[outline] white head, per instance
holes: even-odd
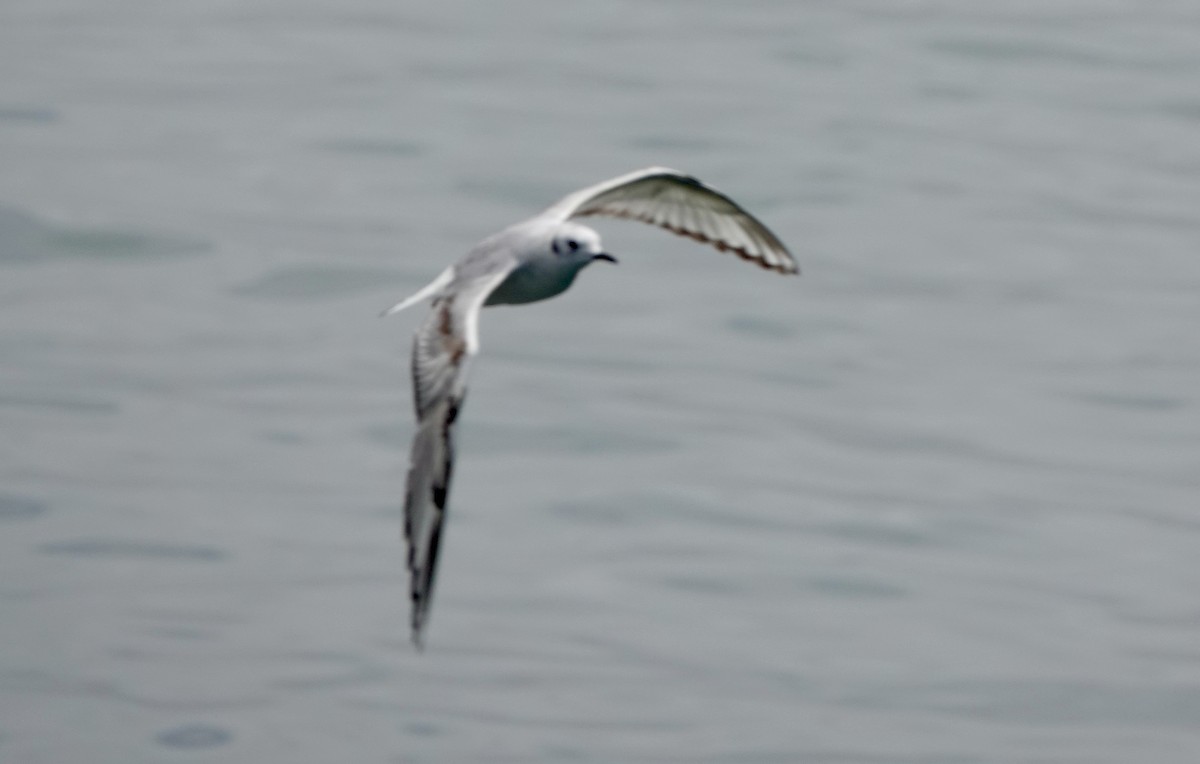
[[[558,226],[551,239],[550,249],[554,257],[565,263],[571,263],[580,268],[595,260],[603,260],[616,263],[616,258],[603,251],[599,234],[590,228],[576,223],[566,222]]]

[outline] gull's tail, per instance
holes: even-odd
[[[381,313],[381,317],[389,316],[399,312],[423,300],[433,297],[453,281],[455,274],[454,266],[450,266],[429,284],[414,294]]]

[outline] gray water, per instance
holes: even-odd
[[[0,18],[0,762],[870,762],[1197,762],[1200,752],[1200,10],[1193,2],[522,2],[9,0]],[[383,322],[377,312],[422,285],[479,238],[583,185],[653,163],[689,170],[748,205],[792,245],[805,275],[784,279],[642,225],[597,222],[620,268],[592,267],[566,296],[538,305],[485,312],[427,650],[409,645],[399,510],[411,416],[405,356],[420,311]]]

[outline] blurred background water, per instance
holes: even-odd
[[[519,2],[11,0],[0,9],[0,754],[3,762],[965,762],[1196,762],[1200,752],[1200,8],[1188,2]],[[409,646],[399,505],[411,422],[406,354],[416,314],[381,322],[377,312],[425,283],[478,239],[581,186],[652,163],[693,172],[755,210],[795,250],[805,275],[784,279],[644,226],[597,222],[620,268],[591,268],[566,296],[540,305],[485,313],[427,651]]]

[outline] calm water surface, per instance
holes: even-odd
[[[1197,762],[1200,752],[1200,13],[1191,2],[506,3],[13,0],[0,9],[0,761],[9,762],[826,762],[849,763]],[[529,308],[489,310],[462,436],[458,478],[427,652],[408,645],[399,504],[411,421],[405,354],[417,317],[375,318],[483,236],[584,184],[655,162],[692,171],[746,203],[792,245],[806,274],[786,280],[635,224],[598,223],[621,267],[591,269],[565,297]]]

